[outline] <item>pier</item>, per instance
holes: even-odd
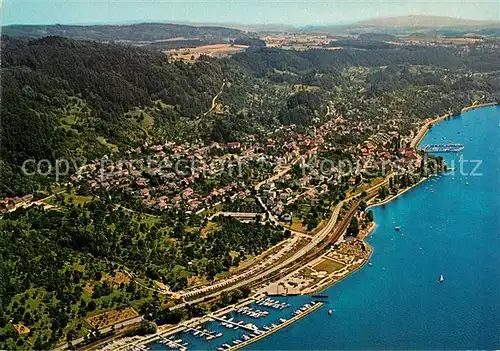
[[[184,340],[180,339],[172,340],[175,338],[173,337],[172,337],[168,339],[167,338],[163,338],[161,339],[161,343],[168,346],[169,347],[174,349],[178,349],[182,351],[187,350],[187,348],[188,344],[182,341]]]
[[[195,328],[188,328],[187,327],[186,332],[192,332],[193,335],[199,337],[204,338],[208,341],[221,337],[224,334],[210,331],[206,329],[201,329],[201,326],[199,326]]]
[[[290,325],[304,317],[320,308],[324,304],[321,302],[314,303],[308,308],[296,315],[290,319],[283,322],[275,327],[263,332],[259,332],[257,336],[253,338],[249,339],[230,347],[225,348],[226,351],[231,351],[240,349],[250,344],[260,340]]]
[[[260,331],[257,327],[249,323],[250,324],[242,324],[244,323],[243,321],[237,322],[232,321],[218,317],[214,316],[210,316],[211,319],[218,322],[223,323],[229,324],[246,330],[251,332]],[[252,327],[249,326],[251,325]]]
[[[441,153],[454,152],[459,152],[465,149],[463,144],[455,143],[449,143],[447,144],[430,144],[423,147],[422,150],[425,152]]]

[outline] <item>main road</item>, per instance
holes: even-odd
[[[332,214],[327,223],[317,234],[312,237],[312,240],[290,257],[276,265],[272,266],[265,270],[253,276],[240,281],[232,285],[196,299],[190,300],[189,302],[177,304],[170,309],[173,310],[181,308],[189,304],[194,304],[202,302],[208,298],[216,297],[224,292],[228,292],[233,290],[250,284],[260,280],[278,271],[295,262],[312,250],[331,233],[337,221],[341,209],[344,204],[349,201],[360,196],[360,194],[356,194],[338,203],[335,207]],[[388,183],[388,176],[384,181],[366,190],[368,193]]]

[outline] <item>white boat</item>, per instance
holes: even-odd
[[[217,338],[222,336],[224,334],[220,332],[221,333],[216,334],[215,337]]]
[[[400,229],[400,226],[395,226],[394,230],[397,231],[401,230]]]
[[[444,282],[444,277],[441,273],[439,280],[440,283]]]
[[[328,311],[329,316],[330,315],[334,312],[330,309]]]
[[[285,323],[287,320],[288,319],[281,318],[279,319],[281,323]]]

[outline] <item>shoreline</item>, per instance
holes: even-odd
[[[496,102],[488,102],[490,103],[474,104],[462,108],[459,114],[448,113],[438,117],[424,124],[420,129],[411,142],[410,146],[416,148],[423,140],[431,128],[429,127],[447,120],[448,118],[452,118],[460,115],[463,113],[484,107],[495,106],[500,105]],[[373,248],[365,239],[373,233],[377,226],[375,219],[373,225],[367,232],[361,240],[363,244],[367,246],[370,252],[368,257],[359,266],[337,281],[333,281],[329,284],[327,283],[317,289],[313,292],[306,295],[310,295],[322,292],[335,285],[361,269],[368,263],[373,254],[374,250]],[[401,195],[415,188],[431,178],[432,177],[424,177],[418,182],[392,196],[381,201],[370,204],[366,207],[365,211],[375,207],[382,206],[396,199]]]
[[[497,106],[499,104],[496,102],[489,102],[487,103],[477,104],[473,104],[462,108],[460,113],[454,114],[450,112],[443,115],[439,116],[424,124],[420,129],[410,144],[410,147],[416,148],[421,142],[424,138],[430,129],[430,127],[445,120],[461,115],[463,113],[474,110],[478,108],[493,106]]]
[[[495,102],[480,104],[474,104],[461,109],[461,113],[457,114],[448,113],[426,122],[419,130],[411,142],[409,146],[416,148],[423,140],[429,131],[431,126],[469,111],[479,108],[500,105]],[[374,233],[373,232],[377,227],[375,219],[364,235],[360,240],[368,249],[369,253],[368,257],[358,266],[340,279],[335,281],[327,282],[313,291],[305,294],[311,296],[315,294],[320,293],[332,287],[361,269],[369,262],[375,250],[365,239]],[[264,334],[240,344],[233,346],[230,350],[237,350],[261,340],[269,335],[273,334],[301,319],[307,315],[319,309],[323,304],[318,301],[315,306],[299,316],[294,317],[284,323]],[[383,200],[371,204],[366,207],[365,211],[371,208],[384,205],[388,203],[414,188],[415,188],[433,177],[424,177],[416,183],[393,195]],[[185,328],[189,321],[185,321],[180,326],[160,332],[152,336],[157,340],[161,338],[160,336],[168,336],[174,334],[179,331],[179,327]],[[233,305],[227,307],[213,314],[225,313],[241,304],[247,304],[251,303],[251,298],[250,301],[246,301]],[[141,345],[150,344],[152,340],[150,338],[148,341],[142,340],[136,343],[136,345],[143,344]],[[194,324],[198,324],[201,320],[197,320]],[[206,319],[207,315],[199,319]]]

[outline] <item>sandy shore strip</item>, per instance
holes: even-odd
[[[447,113],[432,120],[423,125],[417,134],[411,142],[410,147],[417,148],[420,143],[423,139],[429,130],[429,127],[435,124],[439,123],[448,118],[458,116],[451,113]],[[490,103],[475,104],[465,107],[461,109],[461,113],[473,110],[478,108],[498,105],[498,102],[488,102]]]

